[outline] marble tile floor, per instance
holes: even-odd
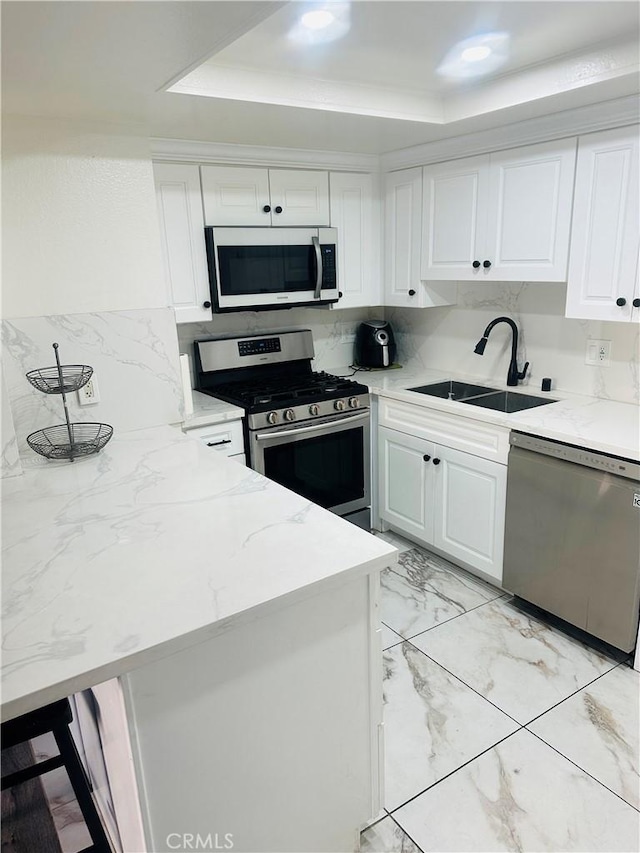
[[[365,853],[429,853],[433,851],[523,851],[638,851],[640,847],[640,673],[514,607],[508,595],[394,534],[383,535],[401,550],[399,565],[382,573],[382,609],[384,660],[386,815],[363,833],[361,850]]]
[[[62,853],[77,853],[88,847],[91,843],[91,838],[87,829],[68,776],[64,768],[58,768],[40,777],[49,805]],[[32,746],[36,760],[40,761],[58,755],[58,750],[52,734],[48,733],[32,740]]]

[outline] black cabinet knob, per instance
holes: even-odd
[[[426,462],[430,461],[431,457],[430,455],[424,455],[423,458],[424,461]]]
[[[338,294],[339,298],[343,298],[343,292],[341,291],[340,290]]]
[[[437,466],[438,465],[439,465],[441,460],[437,457],[433,459],[433,464]]]
[[[481,265],[481,264],[479,260],[474,260],[472,264],[473,268],[478,269]]]
[[[414,289],[409,289],[408,291],[408,295],[412,297],[415,296],[416,292]]]
[[[483,267],[486,269],[490,268],[491,266],[491,261],[487,260],[486,259],[483,263]]]
[[[619,297],[616,301],[616,305],[620,307],[622,307],[626,305],[626,299],[623,297]]]
[[[263,210],[263,212],[268,213],[271,211],[271,206],[267,204],[268,205],[264,205]]]
[[[207,309],[211,308],[211,304],[213,304],[209,301],[205,301],[203,302],[203,306],[206,310]]]
[[[634,298],[632,303],[633,307],[637,308],[640,307],[640,298]]]
[[[276,214],[279,214],[283,212],[283,208],[279,205],[274,208]]]

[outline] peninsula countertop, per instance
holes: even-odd
[[[638,405],[571,393],[554,389],[550,392],[543,392],[530,386],[520,385],[516,388],[509,388],[504,384],[482,378],[414,367],[397,369],[358,372],[353,378],[369,387],[373,394],[394,399],[480,421],[502,425],[508,428],[634,460],[640,461],[640,409]],[[557,402],[509,414],[417,393],[412,388],[452,378],[472,382],[489,387],[548,398]]]
[[[393,547],[232,460],[207,452],[200,442],[169,426],[118,434],[100,454],[70,462],[29,461],[23,476],[3,482],[3,616],[2,715],[6,720],[203,641],[269,611],[292,603],[356,575],[378,570],[396,563],[397,552]]]

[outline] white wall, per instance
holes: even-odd
[[[2,315],[6,318],[159,307],[167,305],[156,212],[153,179],[148,140],[129,127],[60,120],[7,116],[2,121],[2,177],[3,273]]]
[[[24,377],[26,371],[54,364],[52,342],[59,342],[62,362],[92,365],[99,386],[101,402],[81,409],[74,394],[68,398],[71,420],[110,423],[116,432],[181,421],[183,412],[174,311],[167,307],[149,142],[136,128],[84,122],[10,116],[3,119],[3,183],[2,342],[7,394],[18,447],[25,459],[33,459],[34,453],[26,447],[25,437],[34,430],[64,421],[61,398],[36,392]]]
[[[505,324],[493,329],[483,357],[476,355],[473,351],[488,322],[497,316],[504,315],[514,318],[520,331],[519,367],[527,360],[531,363],[528,386],[539,389],[542,377],[552,377],[555,387],[567,391],[627,402],[639,402],[640,328],[633,324],[571,320],[564,318],[566,284],[514,283],[481,285],[459,284],[458,306],[432,309],[387,309],[385,316],[392,322],[398,341],[399,361],[505,383],[510,355],[511,333]],[[604,339],[612,342],[611,367],[598,367],[585,365],[587,339]]]

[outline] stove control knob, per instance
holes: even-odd
[[[334,404],[334,409],[337,411],[343,411],[345,408],[345,404],[344,400],[336,400]]]
[[[358,408],[359,402],[357,397],[353,397],[349,398],[348,403],[349,407],[353,409]]]
[[[266,415],[266,419],[268,423],[272,425],[276,423],[278,419],[278,415],[276,411],[271,411]]]
[[[317,416],[319,413],[319,407],[317,404],[313,404],[309,406],[309,414],[313,416]]]
[[[290,422],[294,420],[295,418],[295,414],[293,410],[294,409],[286,409],[283,414],[284,420]]]

